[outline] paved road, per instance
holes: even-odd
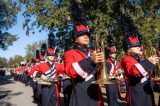
[[[32,88],[30,86],[26,86],[20,82],[18,81],[14,81],[13,78],[10,77],[10,75],[8,75],[4,77],[0,76],[0,106],[37,106],[37,104],[35,104],[31,101],[33,100],[32,97],[33,93],[32,95]],[[103,93],[103,97],[105,106],[107,106],[106,100],[107,98],[105,95],[105,90],[106,89],[102,88]],[[155,100],[157,105],[155,106],[158,106],[158,100],[159,94],[157,93],[155,93]],[[118,104],[121,106],[126,106],[126,104],[122,103]],[[125,95],[124,93],[123,96]]]
[[[27,86],[26,86],[20,82],[18,81],[14,81],[10,76],[6,76],[4,77],[0,76],[0,106],[37,106],[36,104],[32,103],[32,91],[31,87]]]
[[[13,78],[12,79],[9,75],[4,77],[0,76],[0,106],[37,106],[37,104],[32,103],[32,94],[33,96],[32,91],[32,90],[30,86],[26,86],[22,83],[18,81],[14,81]],[[107,106],[106,99],[108,98],[105,96],[105,92],[103,92],[104,101],[105,106]],[[61,93],[61,97],[63,98],[63,96]],[[103,90],[104,91],[105,91],[104,87]],[[125,106],[124,104],[123,106]],[[63,102],[63,99],[62,100]]]

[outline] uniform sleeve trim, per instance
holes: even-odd
[[[36,77],[36,75],[38,72],[39,71],[34,71],[33,76],[34,77]]]
[[[85,79],[87,77],[88,73],[83,70],[78,63],[79,62],[76,62],[72,64],[72,65],[74,69],[81,77]]]
[[[97,71],[95,68],[92,72],[92,73],[89,74],[85,79],[85,81],[87,81],[91,79]]]
[[[141,79],[141,83],[142,83],[148,80],[149,76],[148,74],[147,76],[146,76]]]
[[[110,75],[111,76],[113,76],[114,69],[114,65],[111,63]]]
[[[141,64],[137,63],[135,64],[134,64],[139,71],[143,76],[146,76],[148,73],[143,67]]]

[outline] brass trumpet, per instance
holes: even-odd
[[[106,62],[106,61],[103,62],[98,64],[96,67],[99,73],[99,76],[97,80],[91,83],[98,84],[113,84],[117,83],[117,82],[116,78],[109,78],[109,74],[107,73]],[[105,52],[104,41],[102,40],[97,41],[97,35],[96,37],[96,51],[99,52],[99,51],[103,52],[104,57],[105,59]]]
[[[143,53],[144,58],[147,59],[151,56],[158,56],[157,53],[156,48],[152,46],[148,46],[144,48]],[[155,81],[160,81],[160,63],[157,63],[156,66],[158,71],[157,75],[158,74],[155,78]]]

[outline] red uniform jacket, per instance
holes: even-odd
[[[141,74],[142,76],[146,76],[148,73],[146,69],[144,68],[143,64],[138,63],[133,57],[129,56],[125,56],[124,58],[123,56],[122,62],[124,70],[125,68],[125,72],[127,75],[136,76],[137,76]]]
[[[141,103],[145,103],[147,101],[142,101],[141,99],[141,95],[144,95],[139,93],[139,95],[137,98],[136,92],[133,89],[132,91],[133,87],[137,89],[138,90],[142,93],[144,93],[144,91],[141,91],[139,90],[143,90],[144,87],[143,87],[141,83],[146,82],[148,80],[150,71],[153,70],[154,66],[152,63],[147,60],[144,60],[140,58],[137,56],[126,56],[122,58],[122,65],[125,71],[126,76],[128,80],[128,85],[127,90],[126,99],[129,104],[132,103],[130,104],[134,103],[138,103],[141,104]],[[132,99],[133,97],[133,99],[138,98],[136,102],[134,101],[133,103]],[[131,91],[132,93],[134,95],[131,95]],[[140,86],[142,86],[142,89],[141,88]],[[131,85],[132,87],[132,88],[130,87]],[[135,92],[135,96],[134,93],[134,91]]]
[[[95,64],[92,62],[90,57],[91,53],[89,52],[84,52],[83,50],[79,49],[74,49],[66,52],[64,56],[64,65],[66,74],[72,78],[74,88],[73,89],[70,102],[71,103],[70,106],[103,106],[102,97],[101,92],[99,86],[95,84],[91,84],[91,80],[96,80],[95,77],[96,70],[95,69]],[[92,91],[92,96],[94,96],[92,99],[91,94],[88,94],[88,89],[91,93]],[[97,97],[95,101],[94,97]],[[89,87],[92,86],[94,87]],[[78,95],[78,99],[77,97]]]
[[[43,62],[45,63],[41,63],[38,65],[33,66],[30,71],[30,75],[32,75],[34,77],[40,77],[41,74],[43,74],[49,77],[53,77],[52,78],[56,77],[64,71],[64,64],[60,64],[56,63],[51,67],[49,66],[48,62]]]
[[[110,75],[113,76],[115,74],[117,74],[115,73],[119,70],[118,69],[124,70],[123,69],[120,62],[116,60],[116,61],[115,65],[109,57],[107,60],[107,63],[108,61],[111,65],[111,66],[110,70],[108,70]]]
[[[42,63],[41,63],[32,67],[30,72],[30,76],[31,75],[34,77],[41,77],[42,73],[43,74],[48,77],[53,78],[57,78],[59,74],[63,73],[64,71],[64,64],[55,63],[52,65],[51,66],[48,62],[44,62]],[[59,84],[57,83],[55,84],[56,90],[56,95],[58,99],[58,106],[60,106],[60,95]]]
[[[76,49],[73,50],[71,50],[65,53],[64,59],[65,63],[64,64],[65,70],[67,74],[68,75],[73,78],[77,78],[75,77],[79,76],[84,79],[88,77],[89,73],[91,73],[93,71],[93,67],[89,67],[89,68],[85,66],[93,64],[88,56],[82,52]]]
[[[114,62],[109,58],[108,57],[107,61],[110,65],[112,67],[108,68],[111,70],[107,70],[110,76],[114,76],[116,73],[116,72],[120,71],[124,71],[123,70],[122,66],[120,62],[116,60]],[[117,88],[119,92],[120,97],[121,96],[120,85],[119,81],[118,83],[118,88]]]

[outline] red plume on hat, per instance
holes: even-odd
[[[129,33],[125,39],[124,37],[123,47],[124,45],[124,50],[127,51],[128,49],[128,48],[140,46],[142,45],[142,40],[141,36],[135,33],[130,33],[130,35]]]
[[[112,35],[109,35],[107,38],[107,42],[109,50],[108,48],[107,53],[108,54],[116,53],[116,48],[114,40]]]
[[[74,23],[74,28],[73,33],[76,37],[82,34],[87,33],[89,35],[90,35],[88,26],[86,24],[86,18],[84,9],[82,5],[83,4],[77,3],[79,2],[74,1],[71,5],[69,9],[70,9],[72,19]]]
[[[119,22],[120,26],[122,29],[122,31],[124,36],[123,47],[125,52],[126,50],[127,52],[128,48],[132,47],[141,46],[142,44],[142,38],[140,34],[138,32],[137,28],[134,24],[133,20],[131,19],[132,18],[123,14],[121,14],[121,17]]]
[[[51,33],[48,35],[48,43],[47,56],[52,56],[50,55],[54,56],[55,52],[55,48],[54,35],[55,34]]]

